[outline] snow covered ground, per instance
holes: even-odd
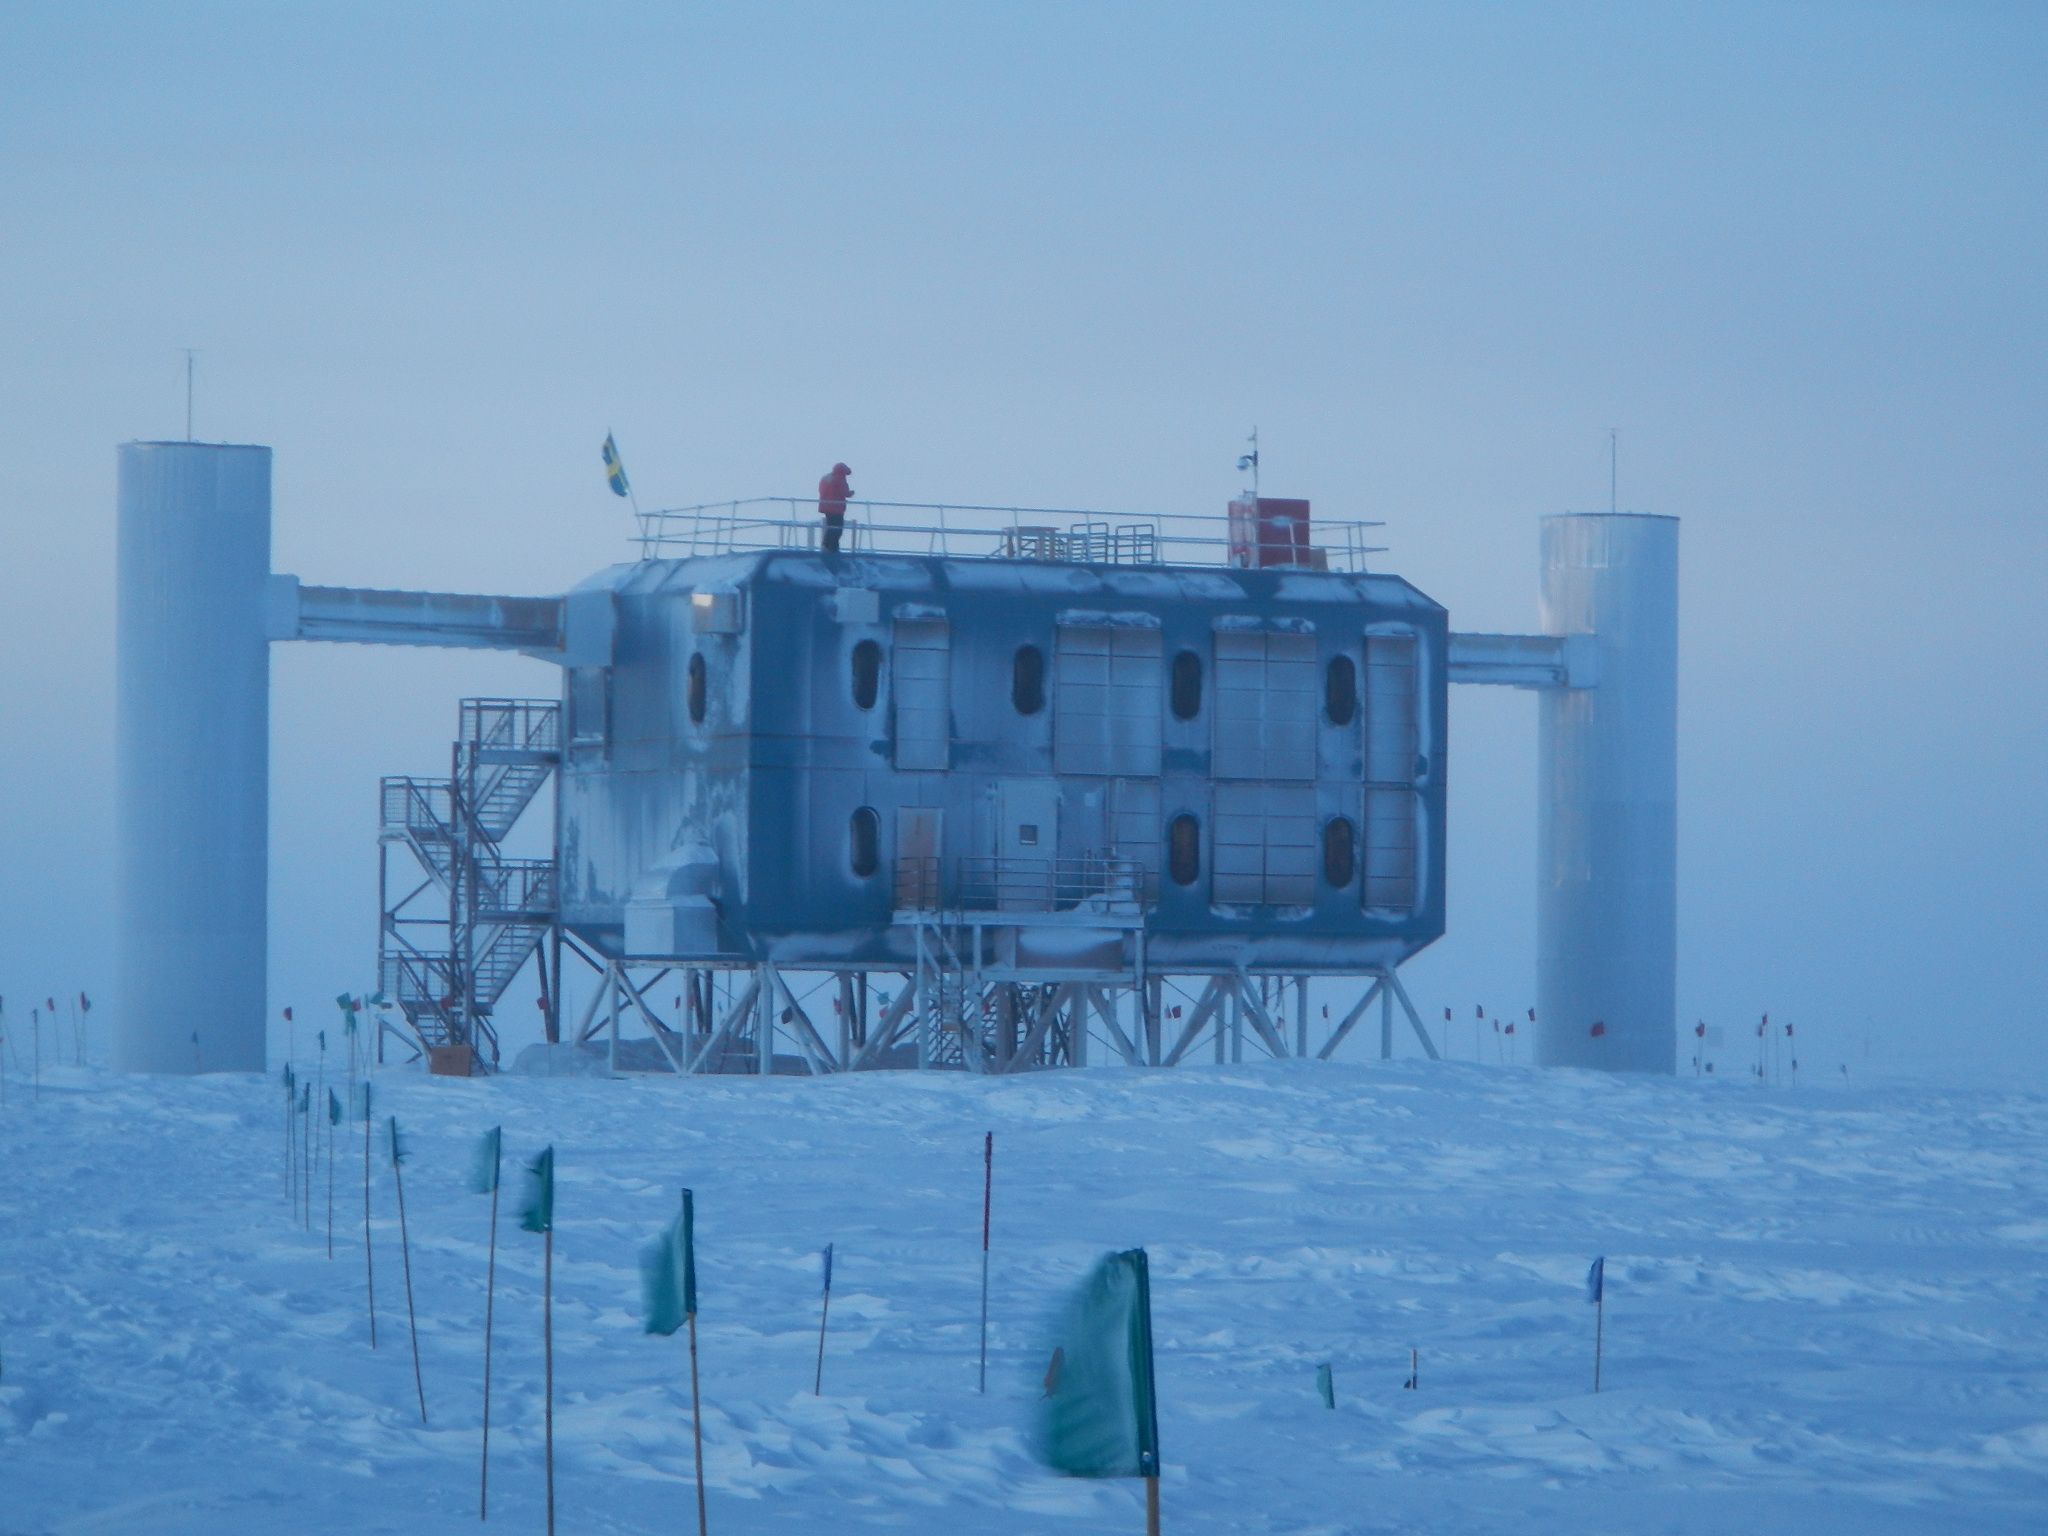
[[[697,1189],[706,1450],[713,1531],[1134,1532],[1143,1528],[1138,1484],[1068,1481],[1034,1465],[1028,1431],[1048,1351],[1043,1320],[1100,1251],[1144,1243],[1153,1259],[1168,1532],[1903,1532],[2048,1530],[2048,1100],[2029,1094],[1756,1087],[1423,1063],[1061,1073],[1007,1081],[878,1074],[835,1080],[378,1079],[414,1146],[406,1181],[429,1426],[415,1404],[389,1169],[375,1174],[378,1350],[367,1343],[358,1126],[338,1160],[336,1254],[326,1257],[324,1185],[311,1234],[287,1215],[281,1178],[282,1092],[274,1080],[143,1081],[51,1068],[37,1102],[13,1079],[0,1124],[0,1532],[446,1532],[474,1530],[487,1201],[463,1186],[474,1138],[502,1120],[509,1156],[557,1146],[556,1330],[558,1499],[564,1533],[687,1531],[693,1524],[684,1342],[640,1333],[637,1257],[688,1183]],[[501,1227],[490,1528],[542,1530],[540,1240],[513,1229]],[[989,1394],[974,1393],[982,1131],[997,1135],[996,1242]],[[839,1245],[822,1398],[811,1395],[821,1245]],[[1590,1392],[1594,1317],[1581,1289],[1589,1260],[1608,1255],[1604,1391]],[[1336,1412],[1314,1390],[1321,1361],[1335,1365]],[[1420,1390],[1402,1390],[1411,1345],[1421,1352]]]

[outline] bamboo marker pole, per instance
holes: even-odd
[[[491,1207],[487,1269],[487,1298],[484,1334],[484,1371],[479,1513],[480,1521],[487,1518],[488,1453],[490,1419],[495,1267],[495,1242],[498,1220],[502,1159],[502,1131],[494,1128],[489,1141],[491,1161],[489,1176]]]
[[[1596,1306],[1596,1345],[1593,1389],[1596,1394],[1600,1391],[1601,1378],[1602,1348],[1604,1340],[1604,1256],[1596,1257],[1589,1269],[1587,1279],[1587,1299]]]
[[[552,1245],[555,1159],[554,1147],[546,1147],[527,1167],[527,1177],[522,1201],[521,1228],[543,1235],[543,1325],[545,1404],[544,1408],[547,1532],[553,1536],[555,1525],[553,1406],[552,1294]]]
[[[339,1117],[338,1106],[333,1100],[332,1090],[329,1090],[326,1137],[327,1181],[327,1257],[331,1262],[333,1255],[335,1173],[334,1169],[335,1125]]]
[[[985,1168],[982,1237],[980,1309],[980,1348],[978,1378],[978,1391],[985,1395],[986,1387],[991,1204],[992,1200],[992,1151],[993,1137],[991,1132],[985,1133],[984,1158]]]
[[[552,1296],[552,1224],[551,1219],[544,1233],[544,1348],[545,1416],[546,1502],[548,1536],[555,1536],[555,1509],[553,1415]]]
[[[295,1101],[295,1087],[291,1069],[288,1063],[283,1074],[284,1101],[283,1144],[284,1155],[284,1168],[288,1205],[296,1212],[296,1172],[293,1151],[292,1118]]]
[[[1596,1349],[1593,1391],[1597,1394],[1601,1389],[1601,1374],[1604,1337],[1604,1295],[1596,1301]]]
[[[822,1365],[830,1300],[834,1245],[829,1242],[823,1252],[823,1285],[820,1328],[816,1372],[814,1378],[814,1395],[821,1395],[822,1385]]]
[[[313,1140],[311,1134],[311,1102],[312,1084],[302,1082],[298,1105],[300,1117],[299,1134],[302,1164],[300,1217],[304,1230],[310,1232],[310,1183],[313,1166]]]
[[[409,1242],[403,1193],[402,1170],[402,1152],[395,1115],[388,1118],[390,1154],[401,1226],[401,1253],[408,1314],[408,1322],[418,1399],[423,1423],[428,1423],[417,1338],[416,1317],[409,1261]]]
[[[364,1134],[363,1161],[363,1187],[364,1237],[370,1342],[374,1351],[377,1347],[374,1293],[374,1263],[370,1220],[371,1212],[370,1174],[371,1162],[371,1102],[370,1083],[366,1080],[363,1085],[363,1112]]]
[[[688,1329],[692,1406],[692,1426],[697,1508],[700,1536],[708,1536],[708,1527],[703,1466],[701,1426],[701,1402],[699,1380],[694,1259],[694,1225],[693,1192],[685,1188],[681,1193],[685,1239],[686,1266],[685,1283],[686,1320]]]

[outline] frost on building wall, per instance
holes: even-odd
[[[1149,963],[1159,969],[1353,972],[1398,963],[1443,932],[1447,620],[1443,609],[1395,576],[1292,570],[1103,566],[888,555],[859,556],[832,567],[807,552],[769,552],[643,562],[602,573],[580,590],[610,593],[617,627],[612,666],[571,671],[560,830],[563,923],[616,958],[833,967],[907,965],[913,933],[898,914],[924,908],[974,914],[994,926],[1005,909],[1138,910]]]

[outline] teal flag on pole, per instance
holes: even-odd
[[[521,1212],[521,1225],[524,1230],[536,1233],[551,1232],[554,1197],[554,1149],[550,1145],[527,1166]]]
[[[646,1333],[672,1336],[697,1309],[693,1233],[693,1192],[682,1191],[682,1208],[663,1234],[644,1249],[641,1259],[642,1284]]]
[[[1141,1248],[1103,1257],[1067,1308],[1057,1341],[1062,1357],[1061,1366],[1040,1406],[1040,1454],[1047,1464],[1072,1475],[1088,1477],[1157,1476],[1159,1467],[1147,1255]]]
[[[479,1141],[472,1158],[470,1185],[473,1192],[480,1194],[491,1193],[499,1187],[502,1149],[502,1127],[492,1127]]]

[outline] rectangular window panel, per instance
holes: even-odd
[[[1413,784],[1420,747],[1418,714],[1420,698],[1416,636],[1409,634],[1368,634],[1365,639],[1365,697],[1366,779],[1373,784]]]
[[[1219,784],[1216,789],[1216,806],[1212,844],[1212,901],[1229,905],[1301,906],[1313,902],[1317,852],[1314,790],[1289,784]]]
[[[895,623],[892,669],[896,731],[896,766],[902,770],[945,769],[950,765],[949,626],[942,620],[900,620]]]
[[[1212,764],[1214,776],[1221,779],[1306,780],[1314,778],[1317,700],[1314,636],[1307,633],[1225,628],[1214,631],[1214,729]]]
[[[1063,624],[1058,627],[1055,661],[1055,769],[1061,774],[1157,776],[1161,767],[1161,634],[1151,627]]]
[[[1362,901],[1367,908],[1411,911],[1416,904],[1418,889],[1418,847],[1417,826],[1421,798],[1410,788],[1368,787],[1365,793],[1364,850]]]
[[[1110,831],[1112,856],[1137,861],[1149,874],[1156,875],[1160,870],[1159,844],[1161,821],[1160,785],[1157,779],[1118,778],[1112,786]]]

